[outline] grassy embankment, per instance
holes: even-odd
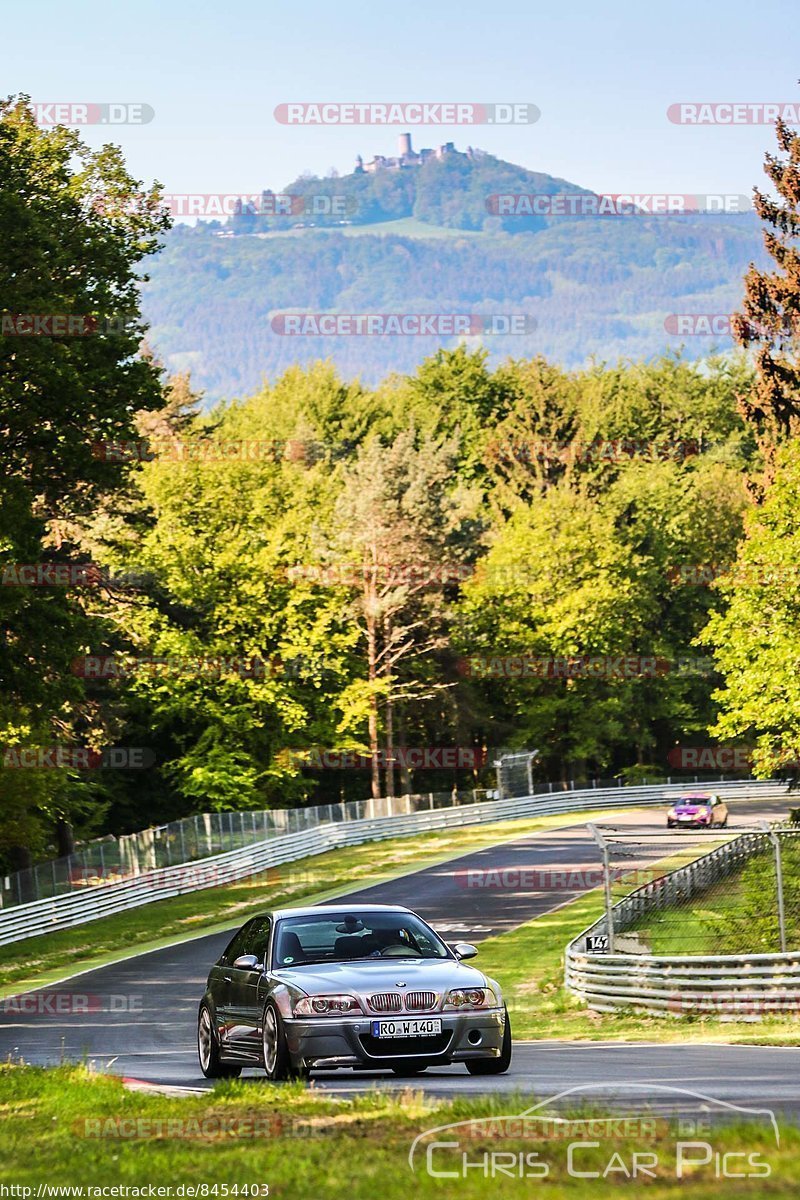
[[[535,1188],[553,1200],[594,1200],[646,1191],[650,1200],[665,1200],[689,1190],[693,1200],[716,1200],[723,1178],[722,1153],[732,1151],[729,1169],[740,1174],[723,1184],[736,1197],[796,1196],[800,1178],[800,1130],[782,1127],[779,1147],[767,1119],[713,1129],[687,1141],[708,1143],[707,1163],[676,1172],[680,1152],[699,1161],[707,1156],[697,1145],[679,1152],[680,1133],[669,1119],[645,1118],[645,1125],[621,1130],[613,1125],[561,1127],[559,1137],[538,1122],[515,1128],[499,1119],[523,1113],[533,1101],[510,1094],[442,1101],[409,1090],[392,1094],[371,1091],[347,1101],[293,1084],[275,1087],[261,1081],[228,1083],[203,1096],[175,1097],[126,1091],[118,1079],[92,1075],[83,1068],[38,1069],[0,1066],[0,1180],[19,1189],[51,1186],[136,1188],[169,1187],[174,1200],[181,1185],[195,1185],[199,1197],[243,1196],[245,1185],[271,1197],[365,1200],[406,1200],[410,1190],[418,1197],[530,1197]],[[434,1170],[455,1172],[455,1176],[434,1178],[426,1169],[425,1142],[409,1166],[412,1141],[426,1130],[482,1117],[481,1126],[438,1134],[438,1140],[458,1141],[457,1149],[435,1149],[430,1160]],[[574,1151],[574,1170],[598,1173],[596,1178],[576,1178],[568,1173],[568,1144],[574,1141],[595,1143]],[[651,1174],[631,1179],[634,1154],[646,1155]],[[547,1179],[536,1177],[530,1162],[547,1165]],[[585,1121],[590,1112],[569,1113]]]

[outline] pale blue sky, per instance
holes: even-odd
[[[774,143],[769,126],[688,128],[668,123],[666,108],[678,100],[800,101],[800,25],[796,0],[671,0],[667,3],[530,0],[429,0],[393,6],[378,0],[309,0],[305,3],[212,3],[208,0],[69,0],[40,0],[28,6],[0,0],[2,92],[28,91],[37,101],[138,101],[153,105],[156,120],[143,127],[121,127],[113,133],[138,178],[159,179],[169,192],[236,192],[283,186],[303,171],[350,170],[356,152],[393,154],[399,128],[287,127],[274,122],[273,109],[283,101],[527,101],[542,109],[541,121],[531,126],[414,130],[416,146],[454,140],[459,147],[472,143],[509,160],[606,192],[748,193],[761,176],[762,153]],[[85,140],[96,146],[109,135],[89,128]]]

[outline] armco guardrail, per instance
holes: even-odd
[[[72,853],[0,876],[0,909],[73,893],[76,888],[121,881],[144,873],[204,859],[251,846],[270,837],[299,833],[326,823],[402,815],[423,809],[451,807],[455,804],[477,804],[498,796],[483,789],[471,789],[454,794],[448,791],[355,800],[290,808],[201,813],[117,837],[109,835],[79,844]],[[558,794],[575,790],[575,781],[546,782],[532,780],[531,773],[523,769],[513,780],[497,764],[501,798]],[[623,787],[621,778],[591,781],[592,790]],[[675,781],[687,785],[704,783],[696,774],[694,778]],[[657,781],[640,780],[640,784],[674,782],[670,779]],[[528,752],[522,756],[530,764],[532,756]]]
[[[401,815],[324,823],[301,832],[271,837],[243,848],[189,863],[159,869],[73,894],[45,899],[0,911],[0,945],[88,922],[161,899],[234,882],[273,867],[340,847],[432,830],[564,812],[663,804],[687,787],[682,784],[639,787],[575,790],[552,795],[524,797],[416,811]],[[764,797],[782,793],[786,786],[763,781],[714,783],[714,790],[728,799]]]
[[[596,1010],[608,1012],[627,1007],[665,1014],[697,1012],[743,1015],[767,1015],[773,1012],[800,1013],[800,953],[703,956],[632,956],[618,955],[586,956],[569,948],[568,952],[567,987]]]
[[[665,956],[642,953],[591,953],[586,951],[587,939],[608,933],[605,914],[568,944],[565,957],[565,986],[594,1009],[608,1012],[628,1007],[663,1014],[699,1012],[754,1016],[785,1012],[800,1013],[800,952]],[[768,833],[745,833],[691,863],[632,892],[612,908],[615,937],[624,934],[642,914],[689,898],[737,869],[750,857],[769,848]]]

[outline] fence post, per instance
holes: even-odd
[[[526,762],[527,771],[528,795],[531,796],[534,794],[533,778],[533,763],[534,755],[529,755]]]
[[[781,953],[786,953],[787,947],[784,902],[782,864],[780,841],[779,835],[771,828],[769,834],[774,850],[775,858],[776,880],[780,940]]]
[[[609,844],[593,823],[587,823],[587,828],[602,852],[603,858],[604,890],[608,947],[608,953],[614,953],[614,938],[613,907],[610,882]]]

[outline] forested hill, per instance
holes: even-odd
[[[329,357],[343,374],[373,384],[390,372],[412,372],[428,354],[457,344],[456,336],[286,336],[274,318],[283,312],[527,314],[532,320],[525,336],[472,335],[489,350],[492,361],[540,354],[568,368],[591,359],[647,358],[683,344],[692,359],[730,345],[723,316],[734,309],[749,262],[761,258],[761,241],[754,216],[500,216],[491,214],[491,197],[501,194],[589,194],[575,185],[485,156],[455,153],[415,168],[297,180],[277,195],[342,196],[350,216],[325,216],[248,214],[228,221],[176,226],[160,256],[150,263],[143,304],[153,346],[172,371],[188,370],[210,399],[250,393],[294,363]],[[712,317],[688,336],[675,320],[689,313]]]
[[[290,183],[279,196],[293,197],[294,203],[254,202],[228,222],[233,231],[252,233],[296,227],[334,227],[343,224],[363,226],[411,217],[435,227],[473,231],[497,231],[517,232],[545,228],[546,218],[527,214],[500,215],[492,197],[503,195],[530,195],[579,194],[588,191],[566,180],[500,160],[480,150],[467,153],[452,151],[441,158],[431,158],[420,165],[396,169],[387,168],[321,177],[307,174]],[[336,202],[326,205],[324,197],[337,198]]]

